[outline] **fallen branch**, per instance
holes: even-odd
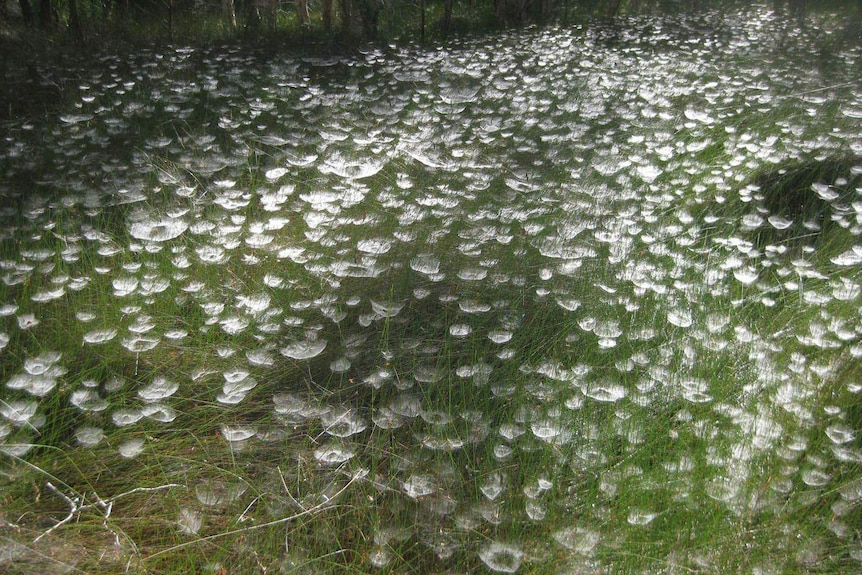
[[[57,488],[50,482],[46,482],[46,487],[67,503],[69,510],[67,516],[35,538],[32,543],[37,542],[77,516],[86,511],[98,509],[103,517],[103,523],[107,529],[113,533],[119,543],[119,538],[115,532],[107,526],[107,522],[110,517],[114,503],[120,499],[136,493],[151,492],[177,487],[186,487],[179,484],[168,484],[155,487],[140,487],[119,494],[107,500],[103,499],[93,491],[92,496],[96,502],[84,504],[84,497],[78,493],[70,497]]]
[[[365,477],[361,474],[351,475],[351,479],[340,489],[334,494],[315,506],[305,509],[301,512],[275,520],[255,525],[218,533],[176,545],[171,547],[154,553],[144,558],[144,561],[182,549],[200,543],[234,535],[242,534],[257,530],[289,522],[321,510],[328,509],[334,506],[333,502],[351,486],[356,481]]]
[[[33,543],[37,542],[57,529],[72,520],[76,514],[80,512],[82,508],[79,504],[80,500],[78,496],[70,498],[56,488],[51,482],[47,482],[46,486],[69,505],[70,509],[68,515],[63,519],[34,539]]]

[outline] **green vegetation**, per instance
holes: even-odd
[[[387,47],[442,44],[460,38],[538,24],[573,24],[608,23],[630,16],[709,12],[715,5],[726,11],[747,7],[750,3],[742,0],[495,0],[470,1],[438,0],[333,0],[282,2],[274,0],[136,0],[129,2],[95,0],[1,0],[0,5],[0,51],[7,56],[0,61],[0,118],[35,117],[64,108],[79,79],[75,73],[80,64],[106,54],[121,54],[121,60],[134,60],[133,53],[165,46],[236,46],[269,54],[287,51],[300,54],[347,54],[373,46]],[[859,43],[861,17],[858,4],[835,0],[813,3],[802,0],[775,0],[771,5],[778,13],[803,25],[807,18],[841,13],[845,23],[837,33],[819,39],[817,48],[824,71],[835,65],[833,53],[846,43]]]
[[[841,45],[825,62],[818,46],[848,32],[835,15],[812,18],[804,35],[795,20],[757,7],[728,13],[632,17],[621,22],[514,31],[437,46],[363,50],[348,56],[286,54],[235,46],[147,48],[130,59],[112,56],[70,67],[59,112],[9,118],[0,156],[0,568],[7,573],[557,573],[856,573],[862,560],[862,317],[859,313],[862,217],[857,45]],[[182,34],[179,5],[172,31]]]

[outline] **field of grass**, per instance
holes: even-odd
[[[802,29],[761,6],[737,13],[635,17],[618,22],[515,32],[433,48],[370,49],[351,57],[297,57],[232,49],[177,48],[103,57],[97,67],[76,69],[75,101],[54,117],[5,122],[0,160],[0,571],[11,573],[816,573],[850,575],[862,566],[862,242],[862,92],[859,85],[862,45],[829,42],[843,33],[840,16],[818,15]]]

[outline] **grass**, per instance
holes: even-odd
[[[2,318],[3,467],[0,471],[0,565],[10,573],[57,572],[429,573],[453,567],[485,573],[497,542],[501,570],[520,562],[519,573],[643,573],[704,572],[853,573],[859,565],[860,461],[858,265],[834,259],[858,246],[858,157],[840,153],[853,122],[827,103],[831,116],[806,116],[792,97],[777,107],[755,107],[704,123],[691,118],[655,119],[681,152],[648,184],[643,156],[615,172],[595,167],[605,158],[634,156],[655,143],[649,122],[632,126],[625,82],[599,91],[613,107],[587,132],[600,140],[584,162],[566,162],[575,145],[541,138],[581,119],[561,113],[552,79],[543,81],[541,125],[522,109],[482,148],[475,122],[450,144],[437,141],[458,125],[450,119],[510,114],[505,97],[462,116],[439,108],[435,85],[416,81],[395,133],[410,145],[423,113],[441,127],[429,137],[443,164],[476,146],[480,164],[498,156],[504,166],[431,169],[394,149],[385,119],[371,121],[364,99],[346,105],[350,91],[375,101],[386,74],[369,76],[359,59],[337,70],[313,65],[266,79],[295,82],[286,100],[237,88],[258,81],[255,59],[213,51],[162,67],[136,81],[141,91],[118,96],[91,81],[100,104],[120,103],[78,124],[41,130],[55,146],[27,168],[4,156],[2,195],[16,200],[2,224],[0,304],[18,306]],[[384,135],[374,143],[395,156],[370,178],[347,183],[316,169],[338,145],[361,158],[373,155],[359,143],[376,129]],[[190,228],[167,243],[144,242],[127,231],[134,218],[186,211]],[[786,149],[776,163],[748,142],[788,135],[778,116],[804,121],[801,140],[823,145],[808,155]],[[35,358],[59,350],[55,386],[40,397],[9,385]],[[830,222],[817,233],[744,226],[743,216],[754,212]],[[205,78],[218,77],[227,90],[203,102],[200,94],[153,106],[151,97]],[[278,146],[259,142],[259,134],[292,136],[307,138],[290,149],[319,156],[310,167],[291,166]],[[346,107],[304,111],[301,96],[310,88],[339,96]],[[307,338],[327,341],[324,352],[303,361],[279,351]],[[507,60],[508,41],[551,40],[533,31],[502,41],[495,55],[518,72],[532,64]],[[159,377],[179,383],[176,391],[159,402],[140,396]],[[239,368],[257,382],[230,406],[226,387],[242,381]],[[85,333],[114,326],[118,335],[99,345],[82,345]],[[129,117],[115,140],[100,144],[108,118]],[[346,144],[327,144],[319,132],[353,125]],[[360,198],[350,206],[308,197],[335,190]],[[159,341],[152,350],[133,352],[122,343],[136,334]],[[420,253],[439,258],[437,274],[412,269]],[[679,94],[673,108],[699,110],[701,93]],[[461,56],[457,50],[430,68],[445,78]],[[825,201],[809,189],[831,183],[840,197]],[[80,441],[89,426],[106,434],[94,447]],[[578,110],[591,104],[588,78],[579,86]],[[139,287],[125,296],[115,280],[132,277]],[[284,184],[293,186],[283,199],[261,200]],[[210,263],[201,255],[222,248],[224,261]],[[272,181],[267,170],[286,166],[290,175]],[[221,156],[223,168],[210,174],[205,160]],[[16,413],[35,404],[36,416],[21,422]],[[268,310],[252,310],[259,294],[269,296]],[[370,240],[382,240],[389,250],[374,255]],[[390,304],[403,305],[398,313],[372,313]],[[352,365],[343,373],[331,363],[345,357]],[[63,296],[34,302],[60,286]],[[250,440],[227,441],[232,434],[248,431]],[[233,316],[249,322],[244,329],[230,327]],[[253,98],[265,105],[249,119]],[[21,327],[28,312],[41,323]],[[502,86],[492,67],[481,69]]]

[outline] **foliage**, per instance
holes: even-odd
[[[221,14],[209,21],[225,45],[158,46],[34,68],[35,84],[57,91],[4,122],[0,175],[0,561],[3,572],[426,573],[440,571],[546,573],[856,573],[862,556],[857,526],[862,518],[860,248],[862,209],[859,198],[857,47],[834,43],[844,18],[811,19],[812,32],[763,8],[684,15],[627,15],[634,2],[619,5],[620,20],[521,30],[424,46],[365,46],[349,54],[297,53],[238,45]],[[273,34],[261,17],[260,37],[278,38],[295,16],[281,10]],[[824,63],[821,40],[838,49]],[[172,24],[176,38],[186,33],[179,17]]]

